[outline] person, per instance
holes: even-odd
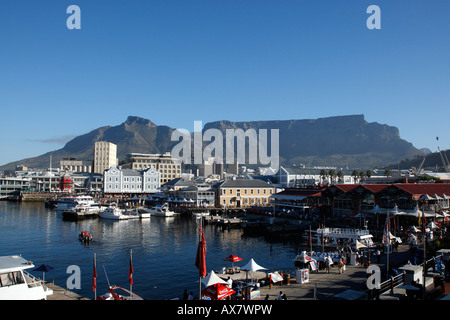
[[[229,289],[232,289],[233,281],[229,276],[227,281],[228,285],[227,285]]]
[[[187,289],[185,289],[183,295],[183,300],[188,300],[189,295],[187,291]]]
[[[287,298],[286,294],[283,294],[282,296],[282,300],[287,300]]]
[[[327,272],[328,273],[330,272],[331,258],[329,257],[328,256],[325,260],[325,261]]]
[[[342,259],[340,259],[338,263],[338,271],[341,275],[343,272],[343,268],[344,264]]]
[[[265,298],[265,300],[269,300],[269,294],[267,294]]]
[[[192,290],[189,294],[188,299],[189,300],[194,300],[193,294]]]
[[[283,296],[282,291],[280,291],[278,296],[278,300],[282,300],[282,294]]]

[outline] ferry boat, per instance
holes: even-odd
[[[53,294],[53,290],[47,287],[39,280],[24,270],[27,269],[34,268],[34,265],[19,255],[13,255],[9,256],[0,256],[0,300],[46,300],[48,296]]]
[[[165,205],[159,205],[152,207],[149,211],[151,215],[152,216],[171,217],[175,215],[175,213],[174,212],[169,210],[169,208],[167,204],[163,204]]]
[[[75,196],[62,197],[57,200],[55,209],[57,213],[62,213],[65,211],[69,212],[72,211],[80,210],[86,213],[90,213],[95,214],[104,209],[100,205],[99,203],[94,200],[92,196],[86,195],[81,195]]]
[[[338,228],[319,228],[319,229],[311,231],[311,240],[312,244],[318,246],[322,245],[322,237],[325,246],[330,246],[334,247],[347,245],[356,247],[357,243],[366,247],[372,247],[374,246],[372,234],[366,229]],[[309,231],[305,231],[304,238],[309,239]]]
[[[117,205],[111,205],[105,209],[104,210],[99,212],[99,216],[102,218],[106,219],[119,220],[127,220],[130,218],[129,215],[124,214],[124,211],[116,206]]]

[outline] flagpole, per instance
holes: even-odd
[[[389,275],[389,259],[390,241],[390,229],[389,212],[389,207],[387,210],[387,224],[386,228],[388,229],[386,233],[387,235],[387,241],[386,239],[387,245],[387,266],[386,264],[387,270],[387,275]]]
[[[132,249],[130,249],[130,271],[131,275],[129,276],[133,277],[132,272]],[[132,289],[133,281],[131,280],[132,278],[130,280],[130,290],[132,296]]]
[[[98,299],[97,298],[96,287],[97,287],[96,284],[96,275],[97,277],[96,270],[96,255],[94,252],[94,266],[93,279],[94,295],[94,300]]]
[[[203,217],[201,217],[200,220],[198,236],[198,242],[202,241],[201,232],[199,231],[202,231],[202,227]],[[199,300],[201,300],[201,272],[199,268]]]

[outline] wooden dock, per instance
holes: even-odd
[[[53,294],[47,296],[47,300],[91,300],[89,299],[81,296],[76,293],[75,293],[52,283],[47,283],[46,281],[45,286],[52,290],[53,290]]]

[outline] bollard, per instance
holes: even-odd
[[[290,274],[287,274],[287,278],[286,283],[288,285],[290,285]]]

